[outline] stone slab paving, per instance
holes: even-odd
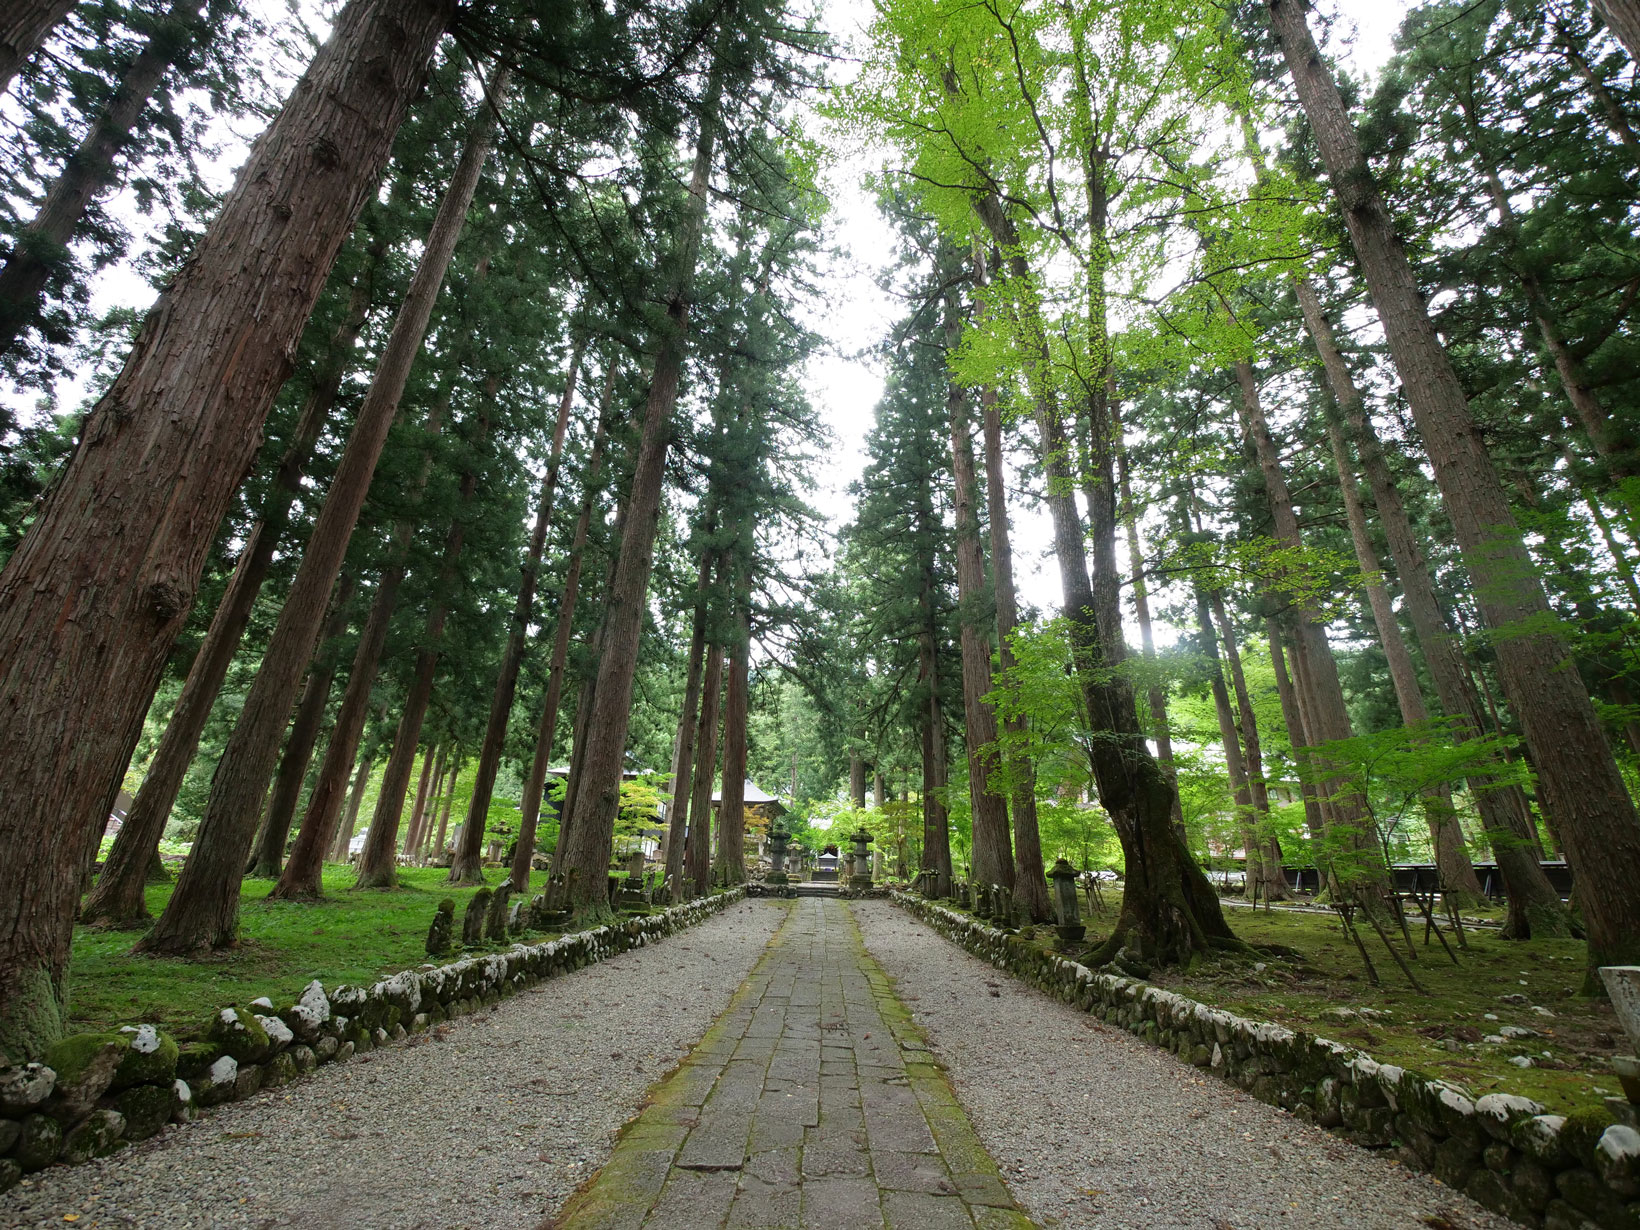
[[[806,898],[787,906],[789,917],[729,1006],[676,1072],[654,1090],[650,1104],[622,1135],[608,1164],[551,1225],[562,1230],[693,1230],[706,1227],[897,1228],[1030,1227],[981,1144],[921,1032],[864,946],[848,904],[835,899]]]

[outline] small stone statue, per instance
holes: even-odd
[[[488,940],[496,942],[505,942],[507,938],[508,903],[512,890],[510,883],[504,882],[492,891],[485,921],[485,936]]]
[[[469,946],[478,946],[484,942],[485,924],[490,901],[494,891],[486,887],[478,890],[471,899],[464,915],[462,939],[463,944]]]
[[[442,956],[450,951],[453,927],[454,903],[452,899],[446,898],[440,902],[429,929],[426,941],[426,953],[431,956]]]

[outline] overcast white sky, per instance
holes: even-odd
[[[823,266],[824,308],[812,325],[828,339],[826,351],[811,362],[806,381],[811,398],[835,434],[837,445],[821,466],[816,502],[839,527],[853,512],[846,488],[863,472],[865,439],[882,386],[882,375],[874,363],[859,354],[883,338],[899,310],[878,290],[874,279],[880,256],[891,250],[892,240],[860,182],[860,164],[854,163],[832,171],[827,184],[833,207],[833,234],[840,252]],[[1369,71],[1389,55],[1392,36],[1408,6],[1406,0],[1344,0],[1336,6],[1346,15],[1337,33],[1356,36],[1350,58],[1357,71]],[[1016,556],[1023,599],[1048,609],[1057,606],[1059,587],[1047,553],[1047,521],[1035,510],[1021,507],[1016,516]],[[100,311],[117,306],[143,307],[153,299],[152,290],[126,265],[105,270],[94,285],[93,306]],[[870,0],[822,0],[829,27],[846,43],[858,41],[872,12]],[[209,164],[221,187],[229,184],[254,133],[223,133],[221,154]],[[35,404],[39,389],[0,388],[0,397],[24,411]],[[56,389],[61,406],[74,407],[83,395],[78,381],[66,380]],[[283,0],[252,0],[272,21],[288,20]],[[132,207],[116,203],[116,211],[132,219],[132,230],[140,235],[145,228]],[[311,13],[320,6],[313,0],[300,0],[302,9]],[[846,82],[850,69],[840,64],[836,75]]]

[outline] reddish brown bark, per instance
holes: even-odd
[[[707,199],[716,142],[724,66],[720,57],[714,64],[703,100],[686,210],[666,291],[667,311],[659,342],[613,579],[607,594],[606,640],[601,650],[585,738],[586,753],[559,845],[561,870],[578,872],[571,892],[577,911],[596,915],[608,911],[606,877],[618,807],[638,649],[654,555],[666,460],[685,349],[695,269],[705,223]]]
[[[722,780],[717,823],[718,863],[714,877],[716,883],[727,886],[745,881],[745,829],[744,796],[748,758],[747,732],[750,629],[749,624],[749,578],[743,577],[737,599],[740,611],[736,620],[735,641],[730,649],[723,724]]]
[[[391,562],[384,570],[357,645],[348,682],[334,724],[332,736],[288,865],[269,896],[282,899],[312,900],[322,896],[323,853],[333,844],[340,817],[348,773],[357,753],[397,598],[404,577],[405,557],[414,527],[401,521],[394,534]],[[429,432],[438,430],[436,417],[428,424]]]
[[[441,749],[429,747],[424,756],[413,807],[401,855],[408,860],[417,848],[417,840],[423,833],[429,800],[430,791],[435,785],[435,762]]]
[[[674,902],[683,900],[683,869],[693,783],[696,730],[700,709],[706,646],[707,597],[711,552],[703,552],[699,573],[684,696],[675,744],[674,768],[668,812],[668,839],[665,863],[665,878]]]
[[[7,0],[0,12],[0,91],[4,90],[23,66],[44,43],[51,32],[74,7],[77,0]]]
[[[438,827],[431,856],[435,861],[443,857],[446,851],[446,836],[449,818],[452,810],[461,772],[466,758],[457,752],[447,771],[447,791],[440,813]]]
[[[526,883],[536,842],[539,812],[550,765],[579,591],[579,584],[593,511],[602,487],[602,465],[607,443],[606,424],[613,395],[616,366],[612,359],[607,368],[597,428],[586,465],[580,511],[568,555],[562,589],[557,606],[553,644],[546,686],[531,765],[523,789],[519,840],[511,871],[513,884]]]
[[[360,758],[349,795],[346,811],[334,839],[330,852],[331,861],[345,861],[373,765],[373,756],[367,751]]]
[[[311,451],[334,405],[372,301],[375,273],[386,248],[379,235],[371,238],[366,265],[352,289],[348,307],[313,378],[313,383],[265,498],[260,518],[251,530],[211,624],[191,666],[176,705],[97,884],[82,908],[82,920],[117,927],[131,927],[149,919],[143,892],[147,873],[215,702],[272,563],[276,547],[287,525]]]
[[[999,666],[1003,677],[1009,677],[1017,666],[1012,644],[1018,618],[1006,495],[1007,486],[1002,444],[1002,425],[994,387],[987,387],[981,391],[986,478],[987,520],[993,579]],[[1005,763],[1011,783],[1010,798],[1014,843],[1015,897],[1035,923],[1048,921],[1054,916],[1048,894],[1037,815],[1034,764],[1022,750],[1009,755]],[[1020,749],[1027,745],[1029,720],[1022,714],[1004,719],[1004,726]]]
[[[1332,391],[1351,433],[1401,586],[1405,610],[1416,636],[1441,708],[1454,723],[1451,736],[1464,741],[1486,730],[1485,712],[1459,643],[1447,627],[1421,543],[1412,526],[1361,397],[1354,384],[1329,321],[1311,284],[1302,280],[1295,284],[1306,328],[1321,357]],[[1533,823],[1525,795],[1517,785],[1502,785],[1485,773],[1473,773],[1466,778],[1503,879],[1510,906],[1506,934],[1520,938],[1568,934],[1568,923],[1559,897],[1540,866]]]
[[[498,670],[484,738],[481,743],[475,781],[468,808],[462,842],[452,866],[451,882],[482,881],[482,836],[503,751],[528,630],[534,610],[535,592],[558,480],[563,449],[585,342],[577,339],[570,363],[554,429],[550,458],[538,501],[537,514],[525,555],[509,631]],[[517,891],[527,891],[533,830],[527,845],[521,828],[515,854],[514,873],[522,861],[522,876],[513,880]]]
[[[1592,0],[1593,6],[1612,32],[1629,52],[1631,59],[1640,65],[1640,5],[1634,0]]]
[[[0,355],[11,349],[37,316],[40,298],[68,254],[67,248],[94,198],[113,181],[116,160],[140,116],[171,65],[200,35],[198,18],[205,0],[175,0],[168,12],[157,21],[145,44],[126,68],[118,86],[52,184],[33,217],[22,230],[0,272]]]
[[[0,574],[0,732],[11,754],[0,787],[0,1049],[16,1058],[36,1056],[60,1028],[68,947],[84,853],[101,831],[172,642],[186,617],[216,530],[255,452],[261,423],[289,369],[294,345],[341,244],[387,157],[392,139],[435,45],[456,10],[453,0],[352,0],[271,129],[258,141],[216,219],[147,318],[124,369],[94,410],[52,496]],[[16,35],[0,31],[0,40],[20,48]],[[243,842],[232,863],[235,875],[244,858]]]
[[[486,110],[475,121],[425,243],[424,250],[344,452],[239,722],[219,764],[197,840],[166,911],[140,946],[144,951],[177,955],[230,945],[236,938],[239,900],[237,871],[272,765],[277,730],[288,717],[301,663],[311,652],[323,601],[341,564],[414,361],[419,354],[435,300],[442,285],[491,144],[494,118]],[[493,95],[505,86],[505,70],[499,70],[490,90]]]
[[[1328,171],[1456,537],[1474,582],[1475,598],[1493,638],[1501,682],[1531,746],[1540,783],[1578,882],[1578,899],[1587,927],[1591,966],[1640,962],[1640,822],[1592,704],[1563,642],[1549,633],[1528,631],[1552,617],[1542,586],[1458,381],[1418,291],[1417,283],[1333,80],[1321,60],[1297,0],[1271,0],[1273,24]]]
[[[294,713],[246,875],[271,879],[279,876],[286,846],[312,756],[324,723],[339,655],[335,641],[347,628],[355,578],[345,573],[339,580],[331,602],[331,611],[320,634],[319,644]]]
[[[685,873],[696,896],[703,896],[711,890],[712,788],[716,777],[719,723],[718,719],[724,669],[724,656],[720,646],[709,644],[706,650],[706,665],[696,742],[696,755],[690,806],[690,825],[686,842]]]
[[[951,443],[963,707],[972,822],[972,879],[981,884],[1014,887],[1015,871],[1006,801],[989,783],[1000,767],[996,746],[998,735],[995,710],[984,698],[992,689],[989,627],[993,626],[993,613],[988,607],[977,505],[977,488],[969,399],[961,386],[951,379],[947,392],[947,414]],[[947,292],[945,308],[945,339],[948,352],[954,351],[961,338],[961,324],[954,292]]]
[[[1266,618],[1266,629],[1278,695],[1299,778],[1300,792],[1306,816],[1306,828],[1312,840],[1320,840],[1325,831],[1326,824],[1317,798],[1307,752],[1311,742],[1304,724],[1302,710],[1298,702],[1295,688],[1287,667],[1283,633],[1275,616]]]

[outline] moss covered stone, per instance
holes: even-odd
[[[21,1130],[13,1155],[25,1173],[41,1169],[55,1161],[61,1150],[63,1138],[62,1128],[56,1119],[46,1114],[34,1113],[25,1117],[21,1122]]]
[[[182,1044],[179,1048],[177,1075],[188,1080],[204,1075],[223,1055],[222,1048],[217,1043],[208,1041],[196,1041]]]
[[[113,1152],[120,1142],[126,1126],[125,1117],[116,1110],[100,1109],[93,1112],[69,1132],[64,1141],[61,1160],[73,1165]]]
[[[282,1051],[269,1059],[262,1066],[262,1087],[274,1087],[284,1085],[295,1079],[298,1074],[297,1064],[288,1051]]]
[[[1566,1152],[1580,1165],[1593,1168],[1595,1164],[1595,1149],[1603,1134],[1615,1121],[1610,1112],[1603,1106],[1580,1107],[1567,1115],[1561,1129],[1561,1143]]]
[[[84,1117],[109,1088],[131,1045],[129,1036],[117,1033],[91,1033],[66,1037],[53,1044],[46,1054],[46,1064],[56,1072],[56,1085],[47,1107],[62,1120],[72,1122]]]
[[[130,1044],[115,1073],[112,1089],[118,1091],[135,1085],[168,1083],[176,1076],[180,1053],[177,1043],[148,1023],[134,1027],[124,1027],[120,1032],[130,1038]]]
[[[217,1044],[223,1054],[230,1056],[241,1064],[257,1062],[271,1050],[269,1036],[253,1012],[232,1005],[219,1011],[212,1021],[208,1039]]]
[[[124,1117],[126,1126],[125,1135],[128,1140],[140,1141],[157,1134],[172,1117],[177,1101],[173,1085],[140,1085],[127,1089],[115,1098],[115,1108]]]
[[[22,1167],[11,1157],[0,1158],[0,1193],[4,1193],[19,1182],[23,1173]]]

